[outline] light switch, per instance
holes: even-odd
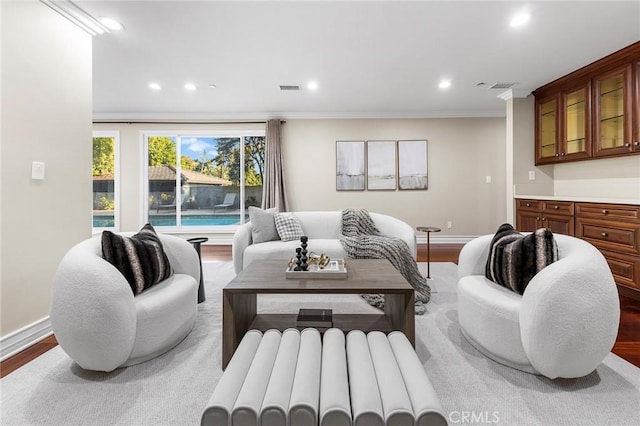
[[[44,180],[45,172],[45,163],[43,162],[33,161],[32,164],[32,168],[31,175],[32,179],[37,180]]]
[[[486,176],[486,183],[491,183],[492,181],[492,180],[491,176]]]

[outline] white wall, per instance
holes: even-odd
[[[447,119],[384,119],[288,120],[283,126],[283,151],[291,210],[337,210],[347,207],[360,207],[401,218],[412,226],[436,226],[442,229],[440,236],[458,236],[477,235],[493,232],[505,219],[505,118],[451,118]],[[403,139],[428,139],[428,171],[429,189],[425,191],[335,191],[335,144],[337,140],[398,140]],[[453,229],[446,229],[447,221],[453,221]],[[492,183],[486,184],[486,176],[491,176]]]
[[[514,211],[515,207],[513,196],[524,193],[531,195],[544,195],[549,196],[554,195],[554,171],[553,166],[535,166],[535,98],[531,95],[525,98],[513,98],[507,101],[507,130],[508,160],[507,173],[509,184],[506,189],[507,203],[507,220],[515,225]],[[530,171],[534,172],[534,180],[529,179]]]
[[[1,324],[0,333],[3,337],[47,317],[50,309],[52,277],[59,261],[72,245],[91,235],[91,119],[92,109],[91,86],[91,37],[41,3],[34,2],[0,2],[1,18],[1,123],[1,236]],[[45,162],[45,181],[31,180],[32,160]]]
[[[370,210],[400,217],[413,226],[430,225],[442,228],[442,235],[475,235],[491,232],[505,219],[504,204],[505,161],[504,118],[474,118],[470,119],[428,119],[310,120],[288,119],[282,129],[284,161],[291,210],[337,210],[347,207],[364,207]],[[429,191],[393,191],[338,192],[335,188],[335,141],[350,139],[369,140],[394,139],[428,139],[429,171]],[[196,125],[95,123],[94,130],[115,130],[120,132],[121,170],[122,185],[121,198],[121,230],[136,231],[142,224],[142,177],[141,168],[143,164],[140,132],[152,130],[200,130],[259,129],[265,125],[229,125],[201,124]],[[210,234],[209,237],[229,240],[230,235]],[[485,184],[486,175],[492,175],[492,184]],[[453,221],[453,229],[446,229],[446,221]]]
[[[640,155],[635,156],[594,160],[592,161],[576,162],[556,165],[554,169],[554,191],[556,196],[595,197],[596,198],[636,200],[640,203]]]

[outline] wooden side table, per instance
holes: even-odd
[[[430,233],[433,232],[440,232],[441,230],[440,228],[427,226],[419,226],[415,229],[419,232],[426,232],[427,234],[427,279],[431,279],[430,274]]]

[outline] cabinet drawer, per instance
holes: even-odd
[[[640,224],[636,224],[620,222],[616,223],[579,218],[576,221],[576,236],[585,239],[597,247],[602,249],[626,253],[636,254],[640,254]]]
[[[616,283],[633,289],[640,290],[640,256],[636,256],[628,255],[601,250],[602,253],[605,257],[613,275]]]
[[[626,205],[604,204],[582,203],[576,203],[576,212],[578,216],[607,220],[620,220],[640,223],[640,206]]]
[[[517,202],[517,209],[521,210],[534,211],[541,211],[543,202],[539,200],[532,200],[518,199]]]
[[[550,201],[544,201],[542,206],[543,212],[548,213],[567,215],[574,215],[574,202]]]

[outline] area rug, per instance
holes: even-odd
[[[198,306],[198,319],[192,333],[172,351],[145,363],[107,373],[85,372],[57,347],[0,380],[0,424],[6,425],[198,425],[201,414],[221,375],[221,289],[234,275],[231,262],[210,262],[204,264],[207,300]],[[456,264],[431,263],[431,283],[436,289],[425,315],[416,317],[416,351],[438,394],[450,424],[553,425],[640,425],[640,369],[610,353],[596,371],[581,379],[550,380],[506,367],[487,359],[466,342],[458,327],[456,305]],[[296,297],[265,296],[259,298],[258,309],[264,312],[296,312],[299,307],[330,307],[336,312],[375,312],[358,295],[340,295],[335,297],[315,296]]]

